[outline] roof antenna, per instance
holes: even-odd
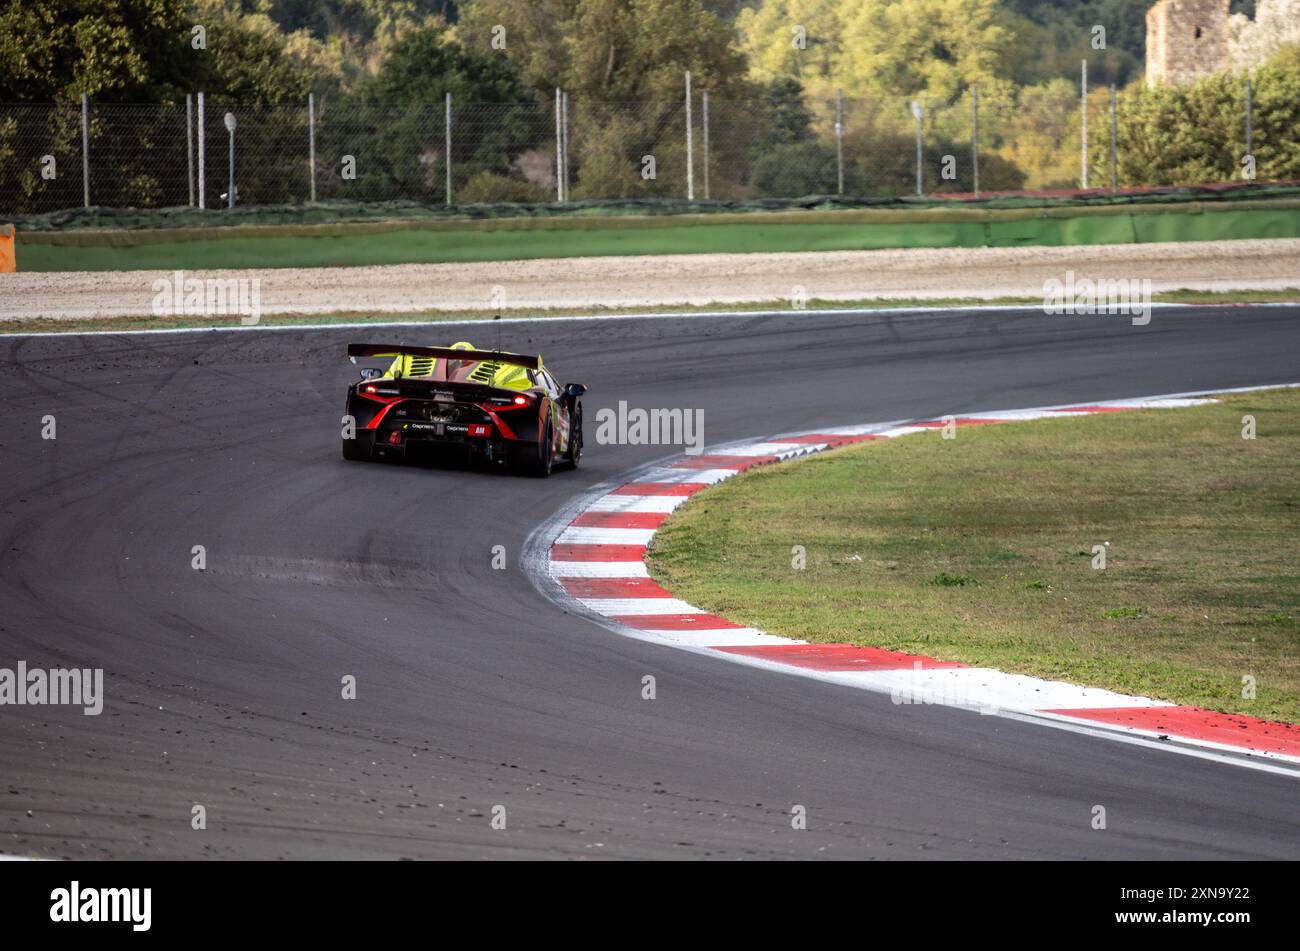
[[[498,353],[502,352],[501,343],[501,334],[500,325],[498,322],[497,341],[497,347],[496,349]],[[496,314],[493,318],[494,321],[500,321],[500,314]]]

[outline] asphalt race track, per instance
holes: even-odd
[[[888,697],[758,670],[618,637],[547,602],[518,566],[528,532],[584,489],[674,451],[671,447],[595,445],[593,416],[603,406],[703,408],[708,442],[855,423],[1300,380],[1300,307],[1157,310],[1146,328],[1119,317],[1047,317],[1033,313],[736,317],[501,324],[502,349],[541,353],[560,380],[588,383],[585,467],[540,480],[470,470],[342,462],[338,449],[344,387],[357,376],[342,354],[347,341],[498,344],[490,326],[1,338],[0,665],[104,667],[107,701],[98,718],[71,707],[0,707],[0,853],[64,857],[399,858],[403,857],[1300,858],[1299,786],[1289,778],[946,708],[893,705]],[[790,808],[806,806],[808,830],[791,829]],[[491,569],[492,545],[506,546],[508,570]],[[641,700],[643,675],[656,676],[658,700]],[[341,699],[341,677],[357,677],[357,700]],[[57,440],[40,438],[44,415],[57,417]],[[206,546],[207,571],[191,568],[193,545]],[[1093,805],[1106,806],[1107,830],[1091,829]],[[207,829],[190,828],[194,805],[206,808]],[[506,807],[507,829],[491,828],[494,805]]]

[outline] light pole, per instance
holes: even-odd
[[[228,208],[233,209],[236,203],[235,182],[235,141],[236,119],[233,113],[227,112],[224,117],[224,123],[229,135],[229,170],[228,201]]]
[[[911,110],[916,122],[916,193],[918,197],[923,196],[923,128],[924,110],[918,100],[912,100],[911,105]]]

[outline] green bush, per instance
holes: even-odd
[[[457,203],[534,203],[554,200],[555,196],[553,191],[523,179],[494,173],[484,170],[471,177],[455,196]]]
[[[751,182],[757,194],[766,197],[796,197],[835,193],[837,188],[837,169],[835,148],[816,142],[806,141],[774,146],[757,158],[753,166]]]
[[[1135,86],[1122,97],[1118,112],[1119,177],[1122,183],[1132,185],[1174,185],[1242,179],[1246,142],[1246,76],[1219,72],[1184,86]],[[1256,160],[1256,176],[1259,181],[1300,178],[1300,49],[1291,47],[1255,71],[1254,86],[1253,149]],[[1099,149],[1094,166],[1104,179],[1109,177],[1100,165],[1109,158]]]

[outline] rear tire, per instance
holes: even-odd
[[[342,438],[342,455],[345,460],[352,461],[369,461],[373,456],[374,432],[357,432],[352,439]]]
[[[568,467],[576,470],[579,466],[583,449],[582,418],[581,410],[579,410],[572,425],[568,450],[565,457],[565,462]]]
[[[528,457],[525,467],[528,474],[538,478],[548,478],[554,466],[554,450],[551,425],[548,421],[545,429],[543,438],[537,445],[536,453]]]

